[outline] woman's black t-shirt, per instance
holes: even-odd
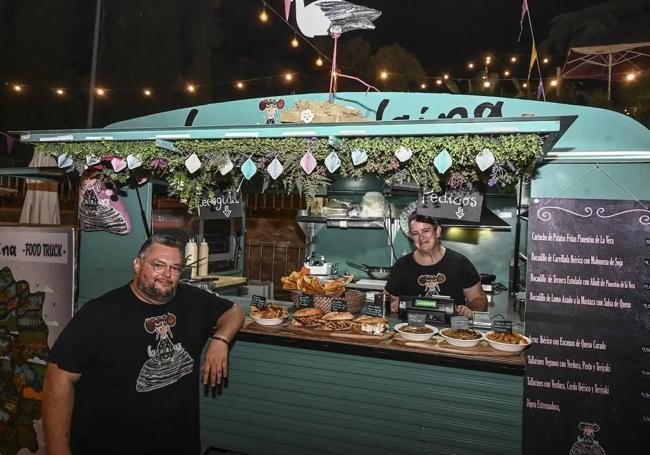
[[[59,337],[49,354],[49,361],[58,365],[61,369],[82,375],[75,385],[74,403],[71,430],[71,445],[74,454],[196,454],[200,452],[198,399],[201,352],[219,317],[231,307],[232,303],[195,287],[180,284],[174,298],[166,305],[150,305],[137,298],[127,284],[85,304],[75,315]]]
[[[445,254],[439,262],[433,265],[425,266],[418,264],[411,253],[398,259],[392,268],[385,290],[393,296],[409,296],[432,297],[437,295],[450,296],[457,305],[466,305],[463,290],[472,286],[480,281],[480,276],[471,262],[463,255],[446,247]]]

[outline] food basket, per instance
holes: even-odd
[[[321,296],[313,296],[314,307],[319,308],[326,313],[330,311],[332,299],[339,299],[345,301],[348,306],[348,311],[351,313],[358,313],[365,305],[365,293],[355,290],[346,290],[341,292],[338,296],[331,297]],[[300,295],[304,294],[300,291],[291,291],[291,299],[295,307],[298,307]]]

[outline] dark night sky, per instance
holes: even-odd
[[[109,96],[97,104],[95,126],[100,127],[114,121],[207,102],[299,92],[327,91],[327,70],[314,68],[315,51],[303,43],[297,51],[287,45],[294,32],[270,12],[271,23],[262,26],[257,19],[262,3],[258,0],[112,0],[104,1],[98,82],[109,88]],[[85,127],[86,99],[95,1],[86,0],[0,0],[0,131],[15,129],[76,128]],[[375,30],[351,32],[343,35],[340,43],[358,36],[371,43],[373,53],[379,47],[396,43],[417,56],[427,74],[433,77],[448,72],[456,77],[469,77],[465,66],[470,59],[477,61],[489,51],[498,59],[519,53],[520,61],[513,69],[519,77],[525,78],[531,43],[530,33],[525,29],[521,42],[517,43],[522,0],[354,0],[355,3],[373,7],[382,11]],[[560,14],[603,2],[594,0],[529,0],[538,46],[546,38],[550,20]],[[293,86],[275,78],[249,82],[245,91],[237,93],[232,84],[235,80],[265,78],[289,70],[302,72]],[[199,81],[201,93],[192,97],[183,92],[184,82]],[[154,88],[154,97],[146,100],[139,92],[145,86]],[[54,97],[52,88],[64,86],[68,94],[62,98]],[[563,63],[563,55],[554,55],[548,71]],[[13,93],[10,86],[18,81],[26,87],[22,94]],[[327,50],[329,37],[313,39],[314,44]],[[270,6],[283,13],[283,0],[269,0]]]

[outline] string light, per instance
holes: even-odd
[[[474,68],[474,64],[475,63],[472,62],[468,63],[468,67],[469,69],[473,69]]]
[[[96,88],[96,95],[100,96],[105,96],[106,94],[106,90],[102,88]]]
[[[240,90],[242,90],[244,87],[244,83],[240,81],[239,80],[236,84],[236,88]]]
[[[483,86],[486,88],[489,88],[491,85],[490,81],[487,81],[487,80],[483,82]]]
[[[195,93],[196,89],[196,88],[193,84],[189,84],[186,86],[186,90],[190,93]]]
[[[12,87],[15,92],[19,93],[23,91],[23,87],[22,86],[18,84],[14,84],[13,87]]]
[[[260,22],[265,23],[267,23],[269,19],[269,17],[266,11],[266,7],[265,9],[264,7],[259,15],[259,18]]]
[[[437,78],[436,83],[438,86],[442,85],[442,80],[438,79]]]
[[[516,56],[512,56],[510,59],[511,62],[513,63],[517,62],[517,58]]]
[[[143,91],[143,95],[149,97],[152,95],[152,91],[150,89],[146,88]]]
[[[504,76],[508,77],[509,75],[510,77],[510,72],[509,70],[505,70],[504,72]]]
[[[320,67],[323,66],[323,62],[324,63],[321,57],[318,57],[315,62],[316,66]]]
[[[550,61],[548,57],[544,57],[542,62],[545,64],[549,63],[549,61]]]
[[[298,39],[294,36],[292,40],[291,41],[291,45],[293,48],[297,48],[299,47],[299,43]]]
[[[528,87],[528,83],[524,82],[522,85],[523,88],[527,88]]]
[[[485,60],[485,64],[487,65],[491,64],[491,56],[487,56]]]
[[[556,87],[558,85],[558,81],[555,79],[554,79],[550,81],[550,84],[552,87]]]
[[[58,88],[54,90],[55,94],[59,96],[63,96],[65,93],[64,89]]]
[[[293,75],[290,73],[286,73],[284,77],[286,81],[292,81],[293,79]]]
[[[426,90],[427,88],[427,84],[425,83],[421,83],[420,87],[422,90]]]
[[[382,80],[386,80],[388,77],[388,73],[386,71],[382,71],[380,74],[380,77]]]
[[[444,74],[443,77],[444,80],[448,80],[449,79],[449,75],[448,74]]]
[[[636,78],[636,74],[634,73],[628,73],[625,78],[628,82],[634,81]]]

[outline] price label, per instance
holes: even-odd
[[[348,306],[346,301],[338,299],[333,299],[331,303],[331,306],[330,311],[333,312],[347,312],[348,310]]]
[[[251,304],[258,308],[259,309],[263,309],[267,307],[266,297],[257,295],[252,295],[251,300]]]
[[[454,316],[450,318],[451,328],[455,330],[459,329],[464,330],[469,329],[469,319],[465,316]]]
[[[314,307],[314,301],[313,296],[303,294],[299,296],[299,300],[298,304],[299,308],[310,308]]]
[[[492,329],[494,332],[501,333],[512,333],[512,321],[502,320],[493,320],[492,323]]]
[[[384,309],[383,304],[368,303],[366,307],[365,314],[372,316],[383,317],[384,315]]]
[[[425,326],[426,318],[426,314],[422,313],[408,313],[407,318],[407,322],[409,326],[423,327]]]

